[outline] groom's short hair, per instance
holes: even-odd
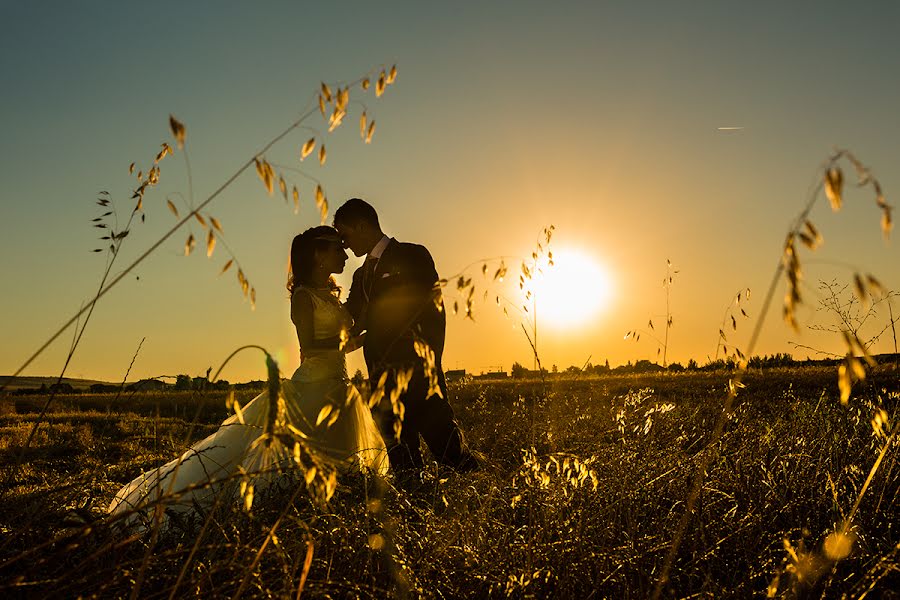
[[[334,215],[334,224],[336,225],[340,223],[348,225],[357,225],[361,223],[380,228],[377,212],[370,204],[359,198],[351,198],[338,208]]]

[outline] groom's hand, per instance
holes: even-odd
[[[349,353],[354,351],[362,347],[364,343],[365,339],[365,332],[361,333],[361,334],[350,337],[343,346],[344,353]]]

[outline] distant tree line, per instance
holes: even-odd
[[[550,378],[617,374],[668,372],[734,370],[738,368],[738,363],[734,357],[712,360],[702,365],[692,358],[684,365],[675,361],[664,367],[648,360],[629,361],[625,364],[611,367],[608,360],[601,364],[586,363],[583,367],[572,365],[559,372],[557,365],[539,370],[530,369],[517,362],[512,363],[509,376],[514,379],[538,378],[542,376]],[[36,388],[23,388],[11,391],[11,395],[106,393],[128,392],[173,390],[185,391],[265,389],[266,382],[261,380],[232,384],[225,380],[209,382],[206,376],[197,377],[181,374],[176,377],[173,385],[156,379],[146,379],[126,385],[99,383],[93,384],[86,388],[77,388],[68,383],[43,384]],[[748,369],[762,369],[799,366],[834,366],[841,362],[842,358],[809,359],[797,360],[788,353],[776,353],[771,355],[753,356],[748,361]],[[900,362],[900,354],[881,354],[875,358],[880,362]],[[358,386],[363,384],[365,375],[358,369],[351,380]],[[468,377],[464,370],[452,371],[458,377]],[[483,377],[499,374],[489,373]],[[448,379],[451,372],[447,371]]]
[[[538,370],[529,369],[518,362],[512,364],[510,376],[515,379],[533,378],[543,376],[552,378],[561,376],[570,377],[574,376],[635,373],[734,370],[740,365],[734,357],[728,357],[723,359],[711,360],[702,365],[691,358],[686,365],[677,362],[671,363],[665,367],[659,364],[646,360],[630,361],[623,365],[611,367],[608,360],[601,364],[586,363],[583,368],[573,365],[560,372],[556,365],[552,365],[550,370],[546,369]],[[842,359],[836,358],[796,360],[790,353],[776,353],[771,355],[753,356],[748,361],[748,369],[762,369],[799,366],[830,366],[838,364]],[[896,361],[898,355],[879,355],[880,361]]]

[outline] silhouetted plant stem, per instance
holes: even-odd
[[[131,370],[143,344],[147,337],[142,337],[129,365],[127,369],[117,392],[116,396],[113,401],[113,405],[117,403],[121,395],[121,393],[124,389],[127,378]]]
[[[216,198],[254,163],[256,157],[261,155],[299,126],[303,121],[314,113],[318,109],[310,109],[291,125],[265,145],[240,167],[222,184],[199,205],[184,216],[126,268],[99,290],[97,294],[86,305],[67,321],[18,368],[0,387],[1,392],[9,382],[19,375],[63,333],[85,313],[92,311],[97,301],[108,292],[156,250],[185,224]]]
[[[891,327],[893,336],[894,352],[895,356],[898,352],[897,338],[895,322],[892,311],[892,306],[890,302],[888,302],[889,313],[889,317],[891,322]]]

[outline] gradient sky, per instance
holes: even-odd
[[[327,137],[328,160],[324,168],[308,159],[301,168],[322,181],[333,208],[348,197],[362,196],[376,206],[388,234],[429,246],[442,276],[452,276],[468,265],[479,285],[481,258],[529,255],[543,226],[556,225],[553,247],[588,255],[613,281],[606,305],[572,329],[539,322],[539,349],[545,366],[656,359],[656,346],[644,336],[639,343],[622,340],[625,331],[664,321],[666,259],[679,270],[671,290],[670,361],[705,360],[716,351],[717,333],[730,298],[743,287],[754,291],[746,310],[755,320],[789,224],[804,202],[818,166],[835,146],[852,149],[877,175],[891,204],[900,196],[900,79],[899,4],[892,2],[379,2],[155,2],[154,4],[0,1],[0,204],[0,267],[2,271],[0,373],[10,374],[95,291],[104,263],[95,248],[96,192],[108,189],[126,215],[134,182],[126,171],[131,161],[146,169],[162,142],[171,142],[166,119],[171,112],[186,124],[195,195],[204,198],[306,107],[319,82],[350,82],[372,69],[398,64],[399,77],[382,98],[362,97],[379,125],[371,146],[359,142],[355,103],[346,126]],[[309,180],[288,172],[305,197],[299,216],[266,192],[250,170],[211,205],[208,211],[222,222],[227,242],[258,292],[255,312],[243,301],[233,273],[217,276],[227,253],[181,255],[188,229],[180,232],[100,302],[67,375],[121,380],[141,339],[146,338],[129,377],[202,373],[243,344],[261,344],[279,356],[286,376],[297,366],[298,356],[284,285],[288,248],[293,235],[318,222]],[[883,243],[871,192],[848,190],[846,209],[833,215],[824,201],[812,214],[827,242],[804,266],[810,308],[800,312],[803,323],[827,325],[826,315],[814,312],[816,281],[850,278],[850,264],[877,275],[888,288],[900,289],[896,244]],[[476,304],[476,322],[450,318],[444,366],[476,372],[532,360],[517,317],[507,320],[492,302]],[[161,182],[145,199],[146,224],[134,226],[119,259],[124,267],[174,223],[164,198],[188,192],[184,159],[178,154],[163,161]],[[776,301],[756,353],[793,352],[790,341],[840,352],[838,339],[805,331],[799,337],[783,325]],[[69,331],[25,372],[34,375],[58,374],[73,335]],[[247,353],[223,372],[232,381],[264,378],[260,357]],[[290,136],[267,155],[270,161],[299,168],[298,150],[308,133]],[[743,319],[731,338],[744,345],[753,323]],[[353,258],[339,281],[345,285],[360,260]],[[894,349],[888,335],[876,351]]]

